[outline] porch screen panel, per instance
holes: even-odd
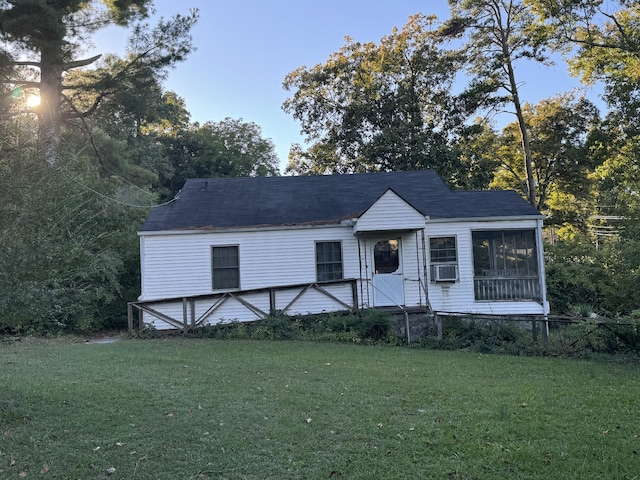
[[[540,298],[540,291],[538,275],[538,265],[534,230],[502,230],[498,231],[476,231],[472,233],[475,291],[476,300],[528,300]]]
[[[518,230],[506,231],[477,231],[472,233],[474,260],[474,272],[476,276],[537,276],[538,272],[534,230]]]
[[[342,246],[340,241],[319,242],[316,242],[316,261],[317,281],[324,281],[339,280],[343,278]]]
[[[214,246],[212,249],[212,286],[214,290],[219,289],[236,288],[240,288],[239,261],[239,250],[238,246]]]

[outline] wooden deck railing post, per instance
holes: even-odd
[[[128,331],[131,332],[133,331],[133,307],[131,303],[127,304],[128,324]]]
[[[182,301],[183,305],[183,333],[186,333],[188,328],[188,323],[187,306],[188,304],[187,297],[183,297]]]
[[[138,317],[138,327],[139,331],[143,331],[145,328],[143,312],[136,304],[137,313]]]
[[[352,300],[353,310],[355,311],[359,310],[358,298],[357,283],[357,279],[356,281],[355,279],[351,281],[352,296]]]
[[[270,288],[272,289],[269,289],[269,296],[270,312],[275,312],[277,307],[276,300],[276,293],[274,288]]]

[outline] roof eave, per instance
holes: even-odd
[[[537,220],[546,218],[545,215],[539,214],[533,215],[498,216],[478,217],[464,217],[442,218],[436,218],[426,217],[426,223],[451,223],[474,222],[494,222],[498,221],[502,222],[507,221],[514,221]]]
[[[239,227],[217,228],[211,227],[199,228],[177,229],[153,230],[143,230],[137,232],[138,236],[151,236],[174,235],[184,235],[203,234],[244,232],[294,230],[329,228],[343,228],[350,225],[350,221],[343,221],[339,223],[306,224],[290,225],[272,225]]]

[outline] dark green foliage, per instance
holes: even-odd
[[[543,336],[544,322],[537,321],[535,338],[530,322],[502,320],[482,320],[459,316],[443,317],[443,338],[438,340],[435,336],[425,337],[414,346],[445,350],[468,350],[472,352],[535,356],[574,357],[582,358],[598,355],[610,357],[640,360],[640,311],[635,311],[630,316],[610,319],[599,317],[583,319],[576,317],[559,320],[552,317],[548,323],[549,327],[548,340],[544,343]]]
[[[640,286],[640,243],[635,226],[631,223],[620,237],[604,243],[600,248],[589,239],[575,237],[573,240],[559,241],[554,245],[545,245],[547,284],[552,312],[556,314],[572,313],[573,307],[583,304],[591,305],[595,312],[612,316],[629,314],[640,307],[640,303],[637,293]]]
[[[400,341],[391,331],[391,319],[387,313],[381,310],[369,309],[352,313],[341,312],[324,314],[290,317],[280,312],[274,312],[262,320],[251,322],[241,322],[235,321],[223,322],[194,331],[190,335],[221,339],[290,340],[332,341],[354,343],[390,343],[395,344]]]
[[[597,311],[602,311],[604,307],[603,303],[606,298],[604,294],[607,287],[608,276],[604,266],[594,245],[573,241],[567,241],[545,246],[547,285],[552,312],[559,314],[567,314],[571,312],[572,306],[583,304],[591,304]]]
[[[135,231],[144,214],[145,210],[128,208],[118,203],[118,199],[136,199],[148,202],[148,197],[133,194],[115,182],[104,183],[87,164],[86,158],[67,157],[63,166],[51,169],[35,151],[23,148],[19,157],[7,151],[0,159],[0,249],[8,254],[0,256],[0,330],[4,333],[42,333],[91,331],[107,328],[122,328],[126,323],[126,301],[139,290],[137,269],[138,259]]]
[[[186,126],[168,134],[157,134],[156,138],[163,147],[163,152],[167,157],[171,167],[161,173],[156,186],[167,200],[171,199],[182,187],[186,179],[191,178],[270,176],[279,175],[278,164],[279,160],[275,152],[275,147],[271,139],[262,137],[262,130],[257,124],[239,119],[226,118],[219,122],[208,122],[203,125]]]
[[[516,324],[512,322],[496,320],[476,320],[464,317],[452,316],[442,317],[443,325],[443,339],[438,339],[432,336],[423,338],[419,344],[427,347],[447,350],[466,349],[486,353],[503,351],[505,347],[518,341],[525,335],[531,335]]]
[[[586,319],[577,323],[560,327],[553,329],[550,338],[550,351],[555,351],[560,355],[586,357],[596,354],[609,355],[630,355],[637,357],[640,353],[640,312],[636,311],[627,317],[610,319],[602,318],[596,318]]]

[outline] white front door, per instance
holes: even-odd
[[[402,271],[401,250],[400,252],[401,244],[400,239],[378,240],[373,247],[374,268],[373,277],[373,294],[374,306],[400,306],[404,305],[404,279]]]

